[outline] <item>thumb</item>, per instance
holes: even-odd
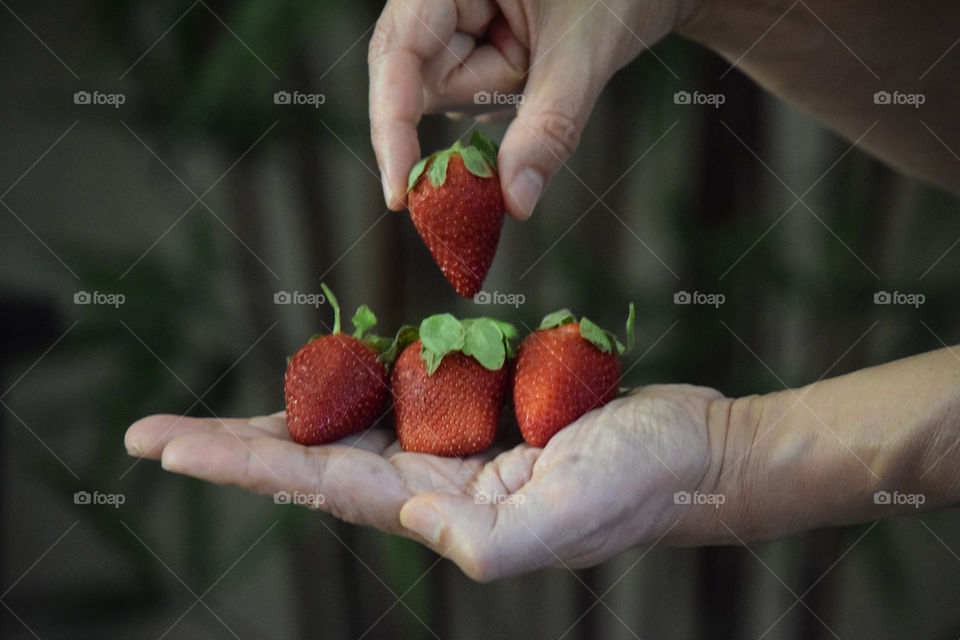
[[[472,579],[485,582],[546,565],[551,558],[549,550],[540,543],[534,532],[540,519],[531,516],[525,503],[514,501],[497,504],[479,501],[475,497],[441,492],[419,494],[409,499],[400,510],[400,523],[407,530],[421,537],[434,549],[454,562]],[[522,526],[529,519],[528,527]]]
[[[572,33],[560,41],[541,58],[533,56],[521,104],[516,117],[506,131],[498,156],[498,165],[506,208],[510,215],[520,220],[529,218],[546,184],[568,159],[576,148],[591,111],[606,79],[593,71],[590,58],[578,42],[579,38]]]

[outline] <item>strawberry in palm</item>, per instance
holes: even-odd
[[[388,394],[387,360],[384,356],[389,340],[363,334],[377,322],[374,313],[365,305],[360,306],[352,320],[356,330],[352,336],[340,332],[340,310],[336,299],[326,285],[322,284],[322,288],[335,313],[334,327],[332,334],[315,336],[289,359],[284,381],[287,424],[293,440],[301,444],[312,445],[328,443],[363,430],[372,425],[381,409]]]
[[[545,316],[538,330],[525,337],[518,348],[513,385],[514,410],[523,437],[531,446],[543,447],[557,432],[589,411],[602,406],[616,397],[621,370],[618,358],[626,349],[615,337],[586,318],[577,322],[571,311],[563,310]],[[633,338],[634,308],[631,303],[627,323],[628,349],[632,348]]]
[[[451,148],[434,153],[418,162],[411,171],[408,182],[408,207],[414,224],[444,275],[460,296],[472,297],[479,291],[492,263],[500,237],[505,211],[496,164],[497,146],[478,132],[474,132],[469,146],[464,147],[457,141]]]
[[[485,450],[493,443],[507,388],[508,358],[510,354],[509,339],[517,334],[511,325],[487,318],[460,321],[448,313],[426,318],[421,324],[418,338],[402,352],[396,362],[391,377],[397,435],[404,450],[444,456],[465,456]]]

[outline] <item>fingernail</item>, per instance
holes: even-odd
[[[143,446],[139,441],[135,441],[127,444],[126,448],[128,455],[136,457],[141,457],[145,450]]]
[[[438,545],[445,524],[438,512],[431,507],[421,503],[417,503],[405,507],[401,510],[400,519],[402,526],[418,534],[432,544]]]
[[[161,455],[161,466],[165,471],[177,472],[179,471],[178,462],[175,455],[171,453],[171,449],[165,449]]]
[[[529,218],[540,196],[543,185],[543,177],[535,170],[528,167],[519,173],[511,184],[508,190],[509,194],[520,208],[524,218]]]

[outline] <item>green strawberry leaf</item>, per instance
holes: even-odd
[[[393,339],[385,338],[377,338],[381,341],[385,341],[383,348],[377,349],[380,353],[378,360],[387,364],[392,365],[400,354],[411,344],[419,338],[419,331],[417,327],[410,325],[403,325],[398,331],[396,335]]]
[[[518,333],[516,327],[509,323],[493,318],[486,318],[495,324],[496,324],[504,338],[508,339],[513,339],[517,337]]]
[[[462,158],[466,169],[472,174],[478,177],[485,178],[490,178],[493,174],[493,170],[483,154],[480,150],[472,146],[468,146],[460,152]]]
[[[611,353],[617,346],[616,340],[607,332],[591,321],[587,317],[582,317],[579,323],[580,336],[589,341],[600,350],[605,353]]]
[[[603,329],[585,317],[581,318],[579,325],[580,336],[592,343],[605,354],[615,351],[619,356],[632,349],[635,342],[634,326],[635,322],[635,309],[634,304],[630,303],[626,325],[627,339],[627,347],[619,342],[615,335],[608,331]],[[538,329],[549,329],[576,322],[575,316],[567,308],[551,313],[544,317]]]
[[[538,329],[548,329],[557,327],[574,322],[577,322],[572,312],[567,309],[563,309],[549,314],[544,317]]]
[[[489,139],[479,131],[475,130],[471,137],[470,146],[479,150],[489,165],[496,171],[497,165],[498,145]]]
[[[363,336],[363,334],[375,325],[377,320],[374,314],[368,306],[363,303],[357,310],[352,319],[352,323],[355,328],[355,332],[353,333],[353,337],[359,339]]]
[[[437,154],[433,154],[425,157],[416,163],[412,169],[408,177],[408,185],[407,192],[411,191],[422,175],[428,161]]]
[[[327,300],[334,310],[335,316],[334,325],[332,333],[335,334],[340,333],[340,308],[337,299],[329,288],[325,283],[321,283],[321,288],[326,297]]]
[[[428,177],[432,186],[437,187],[442,186],[445,182],[450,150],[437,153],[427,172]]]
[[[424,319],[420,326],[419,332],[422,345],[421,354],[426,364],[428,374],[435,372],[445,354],[463,349],[465,334],[465,330],[462,323],[449,313],[434,315]]]
[[[439,314],[423,319],[419,329],[419,336],[422,343],[421,356],[425,363],[428,374],[435,372],[445,355],[456,352],[461,352],[472,357],[488,370],[498,370],[502,368],[507,357],[513,354],[509,339],[517,335],[516,329],[513,325],[491,318],[477,318],[460,321],[450,314]]]
[[[481,318],[472,320],[465,320],[463,324],[466,330],[462,352],[467,355],[474,357],[481,365],[490,370],[498,370],[502,368],[505,362],[506,354],[504,334],[496,322],[486,318]]]
[[[510,340],[517,338],[518,334],[517,329],[512,324],[498,320],[494,318],[487,318],[492,322],[496,324],[502,335],[507,357],[512,358],[515,354],[515,349]]]

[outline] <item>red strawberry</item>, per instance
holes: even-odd
[[[433,154],[421,160],[411,171],[408,182],[408,207],[414,224],[446,278],[461,297],[472,297],[479,291],[493,261],[502,228],[505,210],[496,165],[497,147],[479,132],[475,132],[468,147],[462,147],[458,141],[450,148]]]
[[[516,335],[512,326],[487,318],[459,321],[448,313],[424,319],[420,329],[420,338],[407,347],[396,361],[391,378],[397,434],[403,450],[443,456],[465,456],[485,450],[492,444],[503,405],[507,386],[509,338]]]
[[[352,320],[357,330],[353,336],[340,333],[340,311],[337,301],[326,285],[321,285],[335,313],[334,329],[332,334],[314,337],[289,359],[284,381],[287,425],[293,440],[304,445],[324,444],[364,430],[374,422],[388,394],[388,378],[386,365],[380,356],[384,343],[383,339],[370,336],[363,338],[363,333],[376,323],[376,318],[365,304],[360,307]]]
[[[625,349],[613,336],[584,317],[578,323],[569,311],[563,310],[546,316],[538,329],[524,339],[518,349],[513,387],[514,410],[523,437],[531,446],[544,447],[555,433],[591,410],[603,406],[616,396],[621,371],[618,356]],[[634,309],[631,303],[627,324],[628,344],[632,348]]]

